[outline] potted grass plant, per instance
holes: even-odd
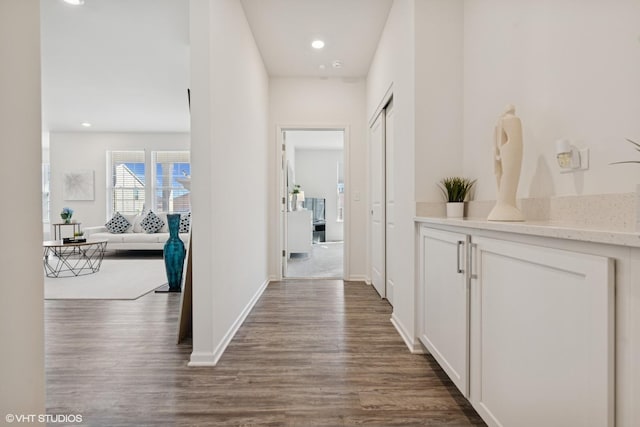
[[[448,177],[442,179],[439,184],[446,201],[446,210],[448,218],[462,218],[464,215],[464,202],[476,181],[467,178],[459,177]]]
[[[640,184],[636,184],[636,203],[638,204],[638,208],[636,210],[636,230],[640,232]],[[640,163],[640,160],[623,160],[625,161],[620,161],[609,163],[612,165],[617,164],[621,164]],[[640,152],[640,144],[632,140],[627,138],[626,141],[632,144],[636,151]]]
[[[619,161],[610,163],[611,165],[615,164],[634,163],[640,163],[640,160],[627,160],[623,161]],[[626,141],[627,141],[635,146],[635,150],[640,152],[640,144],[630,139],[626,139]]]

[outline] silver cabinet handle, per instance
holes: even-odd
[[[469,255],[468,253],[469,261],[468,267],[470,274],[471,275],[469,275],[471,279],[476,279],[478,275],[474,273],[473,255],[474,251],[477,247],[477,244],[473,243],[470,243],[468,247],[469,249]]]
[[[458,241],[457,244],[457,273],[462,274],[460,273],[464,273],[464,269],[461,268],[461,260],[460,249],[462,245],[466,242],[462,241]]]

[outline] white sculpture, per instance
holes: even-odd
[[[508,105],[505,111],[496,124],[494,147],[494,172],[496,176],[498,190],[497,201],[487,219],[491,221],[524,221],[524,217],[516,205],[516,195],[521,169],[523,146],[522,127],[520,119],[515,114],[515,109],[514,105]]]

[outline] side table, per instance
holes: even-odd
[[[64,226],[72,226],[73,228],[73,234],[74,236],[76,232],[80,232],[80,228],[81,224],[80,222],[76,222],[66,223],[62,222],[64,223],[52,223],[51,225],[53,229],[53,240],[62,240],[62,235],[61,228]]]

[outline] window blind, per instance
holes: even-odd
[[[191,182],[190,155],[190,151],[153,151],[152,158],[154,176],[153,183],[154,210],[162,212],[186,212],[190,211],[190,188]]]
[[[145,207],[145,151],[112,151],[109,153],[110,165],[110,196],[112,214],[116,212],[128,214],[140,213]]]

